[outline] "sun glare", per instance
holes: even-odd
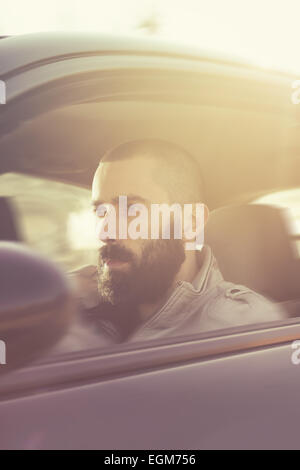
[[[95,31],[117,35],[122,34],[148,35],[173,41],[195,45],[204,51],[235,56],[267,68],[275,68],[295,72],[300,72],[298,49],[300,38],[299,18],[300,4],[299,0],[279,0],[275,2],[271,0],[184,0],[112,0],[108,2],[103,0],[45,0],[41,2],[37,0],[1,0],[0,35],[28,33],[42,31],[73,30]]]

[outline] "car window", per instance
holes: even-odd
[[[17,168],[20,173],[7,173],[0,176],[0,196],[10,197],[17,211],[24,241],[70,271],[83,265],[97,265],[95,246],[94,219],[90,209],[90,190],[75,185],[49,180],[47,175],[57,178],[68,178],[90,186],[99,157],[114,143],[143,136],[146,128],[151,129],[151,133],[172,142],[179,129],[185,130],[184,148],[189,141],[191,155],[205,155],[211,166],[205,173],[208,179],[213,179],[207,202],[216,207],[221,194],[231,194],[229,178],[224,177],[228,162],[220,157],[225,153],[237,176],[243,167],[247,165],[247,175],[253,174],[255,160],[244,154],[243,163],[240,158],[241,148],[247,148],[249,154],[257,156],[256,162],[260,162],[265,148],[269,154],[271,145],[275,146],[273,137],[280,124],[273,115],[262,115],[257,128],[264,138],[254,138],[256,131],[249,137],[249,122],[256,122],[260,115],[256,112],[246,113],[236,109],[182,106],[176,116],[180,116],[180,120],[166,118],[175,114],[176,107],[159,103],[146,108],[144,103],[127,102],[120,105],[114,101],[114,106],[102,109],[103,103],[97,103],[97,110],[86,105],[42,116],[34,121],[27,121],[6,139],[2,154],[7,156],[1,168]],[[92,271],[88,269],[80,273],[78,288],[81,304],[89,310],[89,315],[84,315],[84,321],[88,318],[90,323],[83,329],[76,326],[57,348],[55,354],[109,347],[119,344],[130,344],[160,339],[164,340],[181,336],[185,341],[192,334],[233,328],[254,323],[259,330],[264,323],[281,321],[277,310],[243,286],[233,287],[224,283],[213,292],[209,287],[207,296],[194,297],[193,309],[188,303],[191,292],[197,293],[203,278],[197,276],[189,287],[184,281],[178,281],[178,287],[167,300],[154,310],[153,318],[147,318],[147,313],[136,321],[138,309],[132,310],[130,302],[120,302],[116,309],[104,307],[100,313],[95,300],[99,302],[98,289],[100,283],[95,266]],[[143,262],[143,277],[136,277],[135,281],[147,280],[141,292],[150,292],[148,279],[158,286],[156,270],[146,269]],[[229,120],[243,123],[239,139],[235,141]],[[235,192],[245,191],[252,180],[249,176],[246,182],[236,178]],[[207,260],[203,268],[214,266],[210,260],[212,255],[208,252],[201,255]],[[240,309],[249,304],[253,305],[242,316]],[[133,294],[139,284],[131,281],[130,286]],[[128,337],[127,320],[134,320]],[[185,304],[174,302],[180,293]],[[99,140],[99,121],[103,138]],[[248,144],[256,144],[250,153]],[[47,177],[35,177],[36,172]],[[215,133],[219,138],[210,138]],[[119,290],[126,294],[128,289]],[[34,148],[29,144],[35,142]]]
[[[93,262],[94,253],[92,224],[90,220],[92,216],[90,209],[90,194],[89,190],[72,185],[32,176],[14,173],[7,173],[0,176],[0,197],[7,197],[11,208],[14,212],[21,239],[31,247],[56,262],[67,271],[75,269],[80,266]]]

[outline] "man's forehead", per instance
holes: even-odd
[[[106,202],[110,202],[116,199],[120,195],[130,196],[134,195],[142,200],[148,201],[159,200],[165,200],[165,189],[155,182],[155,162],[146,155],[141,155],[140,158],[131,158],[125,160],[101,161],[97,169],[94,178],[92,190],[92,200],[106,200]]]
[[[112,171],[117,171],[118,168],[122,168],[124,170],[134,171],[138,168],[145,168],[145,174],[147,171],[145,167],[154,169],[157,165],[157,160],[152,154],[143,152],[144,153],[136,153],[132,154],[125,158],[125,157],[120,159],[116,158],[110,159],[112,158],[105,158],[99,162],[98,169],[104,174],[110,173]]]
[[[94,185],[98,192],[100,191],[109,194],[114,191],[122,191],[129,195],[129,191],[138,194],[142,191],[144,186],[151,183],[152,179],[152,169],[150,165],[146,165],[141,162],[141,158],[133,160],[116,161],[104,161],[100,163],[95,174]]]

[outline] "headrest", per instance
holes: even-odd
[[[294,298],[300,298],[300,265],[292,243],[288,221],[285,210],[272,206],[253,204],[230,206],[218,209],[211,213],[205,231],[205,243],[211,246],[221,271],[226,280],[245,285],[260,293],[277,301],[282,301]]]

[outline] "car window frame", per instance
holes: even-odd
[[[0,402],[47,392],[67,389],[101,381],[109,381],[119,377],[126,377],[155,370],[162,370],[172,367],[180,367],[197,362],[207,362],[238,355],[245,355],[267,349],[278,348],[291,345],[293,341],[300,338],[300,319],[293,318],[288,320],[247,325],[217,330],[186,336],[171,337],[166,339],[154,340],[127,344],[123,343],[109,347],[63,354],[55,356],[46,356],[37,362],[29,364],[6,374],[4,369],[1,369],[0,396]]]
[[[88,102],[93,96],[99,100],[127,99],[146,99],[172,100],[172,102],[195,103],[195,98],[191,88],[187,87],[186,93],[178,93],[170,92],[169,81],[170,77],[176,82],[185,79],[187,84],[196,83],[199,88],[199,77],[204,83],[212,80],[213,73],[209,72],[203,76],[203,71],[200,66],[199,72],[184,71],[175,69],[171,72],[167,67],[165,71],[152,69],[140,70],[125,70],[83,72],[57,79],[29,91],[15,98],[1,109],[0,121],[7,123],[3,133],[12,131],[11,121],[15,115],[19,116],[19,122],[30,119],[37,114],[49,111],[58,102],[61,107],[71,104]],[[124,362],[128,357],[128,365],[122,371],[129,370],[131,362],[130,353],[147,354],[151,348],[163,352],[173,346],[180,349],[181,360],[184,362],[193,358],[204,359],[210,354],[214,357],[220,354],[236,353],[244,350],[240,344],[239,349],[229,346],[231,337],[245,339],[247,335],[253,335],[253,343],[255,348],[285,343],[300,336],[300,319],[291,318],[280,322],[276,321],[240,327],[235,327],[224,330],[216,330],[212,333],[203,333],[181,338],[169,338],[157,343],[153,340],[139,345],[138,343],[114,345],[114,352],[106,348],[92,352],[78,352],[71,353],[71,358],[64,357],[58,358],[54,361],[54,366],[70,360],[76,362],[79,356],[82,361],[105,357],[110,354],[114,357],[124,354]],[[261,79],[261,92],[264,99],[259,104],[265,112],[276,113],[281,113],[283,109],[291,109],[288,105],[282,107],[273,103],[269,94],[264,94],[269,85]],[[133,85],[137,83],[141,84],[141,77],[146,78],[146,84],[152,83],[154,74],[158,82],[166,84],[164,91],[147,94],[145,90],[137,92]],[[253,97],[246,94],[246,96],[236,96],[234,103],[230,95],[230,107],[237,107],[246,106],[257,109],[257,103],[253,102]],[[218,106],[228,105],[228,99],[220,90],[217,96],[212,93],[209,97],[201,95],[209,104],[212,97]],[[113,84],[112,80],[119,81],[121,76],[125,84],[130,82],[131,90],[112,93]],[[213,342],[218,341],[224,345],[211,352],[199,351],[205,348],[205,341]],[[225,78],[219,73],[225,66],[218,66],[218,73],[214,78],[213,86],[216,91]],[[288,79],[281,77],[278,81],[274,80],[275,86],[280,86],[283,94]],[[251,80],[245,78],[243,92],[249,87],[253,87]],[[100,82],[108,86],[100,94],[96,90]],[[186,355],[185,346],[190,347],[194,352],[192,357]],[[93,84],[93,93],[87,98],[86,91]],[[299,333],[289,331],[299,325]],[[253,347],[245,342],[245,352]],[[288,336],[282,336],[285,330],[289,330]],[[271,331],[274,336],[271,343],[269,336]],[[242,74],[238,74],[237,79],[240,83]],[[66,86],[70,93],[65,96]],[[151,367],[155,367],[155,362],[151,361]],[[5,171],[19,171],[14,168]],[[257,334],[261,342],[257,343]],[[32,366],[37,371],[39,366]],[[74,95],[74,91],[82,91]],[[268,330],[268,335],[263,339]],[[55,94],[56,100],[52,99]],[[223,98],[220,103],[219,97]],[[180,360],[178,356],[177,365]],[[101,369],[96,373],[100,374]],[[162,368],[164,363],[160,363]]]

